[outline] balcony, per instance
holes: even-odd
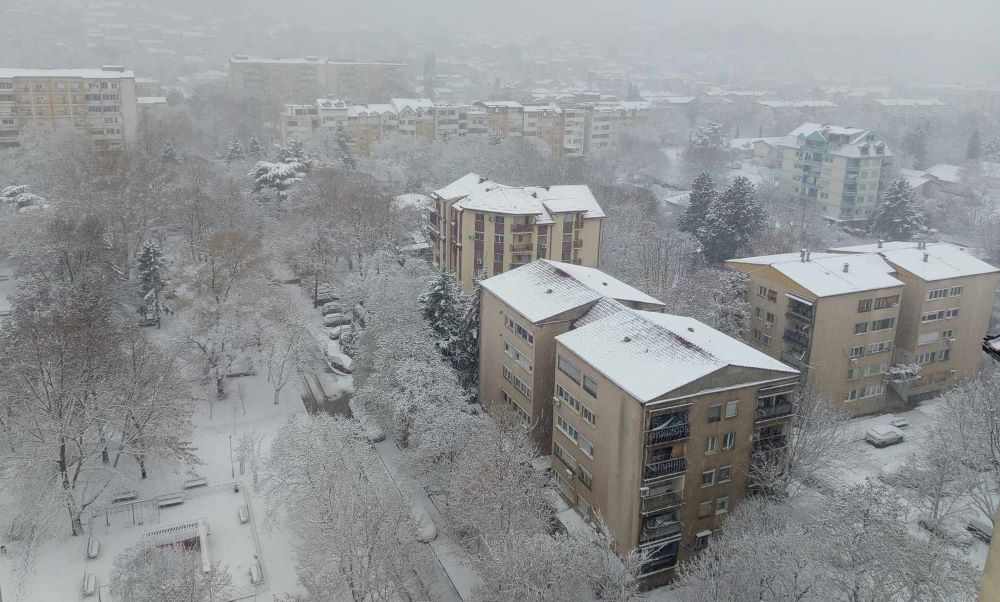
[[[806,362],[806,360],[793,353],[786,351],[782,351],[780,355],[780,360],[785,363],[802,371],[807,371],[810,367]]]
[[[682,523],[677,521],[654,528],[648,528],[643,526],[640,536],[640,543],[644,543],[676,536],[679,536],[682,528]]]
[[[583,247],[583,242],[585,242],[581,239],[574,240],[573,247],[574,248],[578,249]]]
[[[809,347],[810,341],[809,336],[803,332],[790,329],[785,329],[783,339],[797,344],[803,347]]]
[[[671,491],[655,497],[650,497],[642,499],[641,504],[641,512],[644,514],[671,508],[683,504],[682,491]]]
[[[654,558],[643,564],[640,570],[642,576],[649,575],[658,572],[676,567],[677,563],[677,555],[675,550],[673,553],[665,556]]]
[[[680,457],[648,464],[644,468],[644,480],[650,480],[657,479],[669,476],[678,475],[686,472],[686,457]]]
[[[813,316],[811,312],[807,313],[807,312],[801,310],[797,310],[790,307],[785,313],[785,317],[809,324],[813,323]]]
[[[752,442],[752,453],[754,454],[765,453],[774,450],[784,448],[787,443],[785,434],[781,433],[764,437],[754,438]]]
[[[683,423],[649,431],[647,435],[647,445],[656,445],[662,443],[687,439],[690,435],[690,425],[687,423]]]
[[[755,422],[761,422],[786,417],[792,414],[793,407],[791,403],[756,408],[755,418]]]
[[[511,244],[511,253],[531,253],[533,245],[529,243],[523,244]]]
[[[529,233],[534,231],[534,225],[526,224],[515,224],[511,226],[511,231],[514,233]]]

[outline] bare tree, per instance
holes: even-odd
[[[181,544],[164,546],[140,545],[128,549],[117,557],[111,575],[111,590],[116,599],[132,602],[160,602],[164,600],[175,600],[187,602],[226,602],[233,593],[232,579],[227,570],[218,563],[213,563],[207,572],[203,570],[201,555],[199,551],[184,548]]]

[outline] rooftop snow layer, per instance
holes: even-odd
[[[663,303],[595,269],[547,260],[538,260],[523,266],[481,281],[484,287],[533,323],[539,322],[570,310],[595,303],[604,297],[663,306]]]
[[[587,185],[562,185],[543,187],[519,187],[502,185],[473,173],[471,173],[434,192],[438,197],[453,202],[453,207],[457,210],[482,211],[515,215],[535,215],[537,223],[553,223],[551,213],[570,212],[584,212],[584,218],[601,218],[605,215]]]
[[[642,403],[652,401],[689,383],[730,365],[771,370],[794,376],[798,371],[692,318],[623,308],[622,310],[558,336],[556,340]]]
[[[842,255],[831,253],[811,253],[809,261],[802,261],[799,253],[786,254],[730,260],[734,263],[769,266],[798,284],[818,297],[832,296],[872,290],[891,288],[904,285],[890,274],[895,270],[880,257],[874,254]],[[846,263],[847,271],[843,271]]]
[[[851,253],[877,253],[886,259],[889,263],[907,271],[926,281],[932,281],[1000,272],[998,268],[977,258],[964,248],[948,243],[927,243],[926,249],[918,249],[918,242],[886,242],[880,250],[875,244],[836,248],[832,251]],[[923,261],[925,253],[928,261]]]
[[[8,79],[20,77],[51,78],[76,78],[99,79],[134,79],[134,72],[129,70],[81,69],[35,69],[13,68],[0,68],[0,79]]]
[[[951,183],[960,183],[962,180],[962,167],[956,165],[946,164],[936,164],[926,170],[926,173],[940,180]]]

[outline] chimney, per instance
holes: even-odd
[[[923,262],[928,262],[929,255],[928,253],[924,253],[923,256]]]
[[[877,242],[877,247],[878,249],[882,249],[883,247],[883,240],[881,239],[880,238]]]
[[[842,268],[844,273],[848,273],[849,271],[849,263],[844,263]]]
[[[800,250],[800,261],[803,262],[805,261],[806,253],[806,248],[805,250],[804,248]]]

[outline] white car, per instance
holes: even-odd
[[[333,327],[350,324],[351,318],[349,315],[341,313],[330,313],[332,314],[325,315],[323,321],[324,326],[329,327]]]
[[[437,538],[437,530],[427,510],[422,505],[416,504],[412,506],[412,512],[417,531],[416,536],[417,540],[423,543],[428,543]]]
[[[326,328],[325,331],[329,339],[334,340],[338,340],[344,334],[351,331],[352,327],[348,324],[338,326]]]
[[[864,438],[867,442],[878,448],[884,447],[902,442],[904,438],[902,432],[893,426],[883,425],[877,425],[868,430]]]
[[[907,418],[898,416],[893,416],[890,421],[890,426],[898,428],[905,428],[911,425],[910,424]]]
[[[344,313],[343,304],[337,301],[333,301],[326,303],[322,306],[321,311],[324,315],[334,313]]]

